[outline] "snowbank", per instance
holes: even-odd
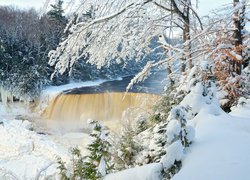
[[[230,114],[235,116],[247,118],[250,118],[250,99],[240,98],[238,105],[231,108],[231,110]]]
[[[57,167],[58,167],[57,160],[58,157],[61,157],[64,162],[70,162],[71,154],[68,149],[77,145],[81,145],[80,141],[84,141],[85,145],[82,145],[86,147],[89,142],[89,135],[82,133],[72,133],[58,136],[54,135],[49,135],[38,133],[34,131],[31,123],[27,121],[17,120],[2,120],[0,123],[0,179],[21,179],[19,180],[48,179],[49,177],[52,179],[59,179]]]
[[[0,175],[4,172],[10,172],[14,175],[20,179],[32,179],[40,177],[41,173],[46,173],[46,170],[53,165],[55,165],[58,156],[62,157],[65,161],[69,161],[69,154],[68,150],[56,143],[51,141],[46,135],[40,135],[33,131],[28,130],[32,128],[30,123],[28,121],[14,120],[10,121],[6,120],[2,120],[0,127],[0,164]],[[57,172],[56,167],[53,172],[55,173]],[[4,179],[4,175],[3,177],[0,176],[0,179]]]
[[[194,114],[198,114],[191,120],[187,123],[195,128],[196,136],[191,146],[187,149],[183,159],[182,160],[182,168],[173,178],[173,180],[233,180],[237,179],[244,180],[249,180],[250,154],[250,100],[244,100],[244,102],[233,108],[231,114],[227,114],[221,109],[217,100],[202,96],[199,90],[200,88],[192,90],[190,94],[185,97],[181,104],[184,105],[189,105],[192,109]],[[108,180],[119,179],[119,180],[136,179],[160,179],[160,170],[162,167],[158,164],[150,164],[145,166],[133,168],[109,175],[104,179]]]
[[[115,173],[107,175],[104,179],[105,180],[160,180],[161,178],[162,164],[158,163],[151,163],[153,164],[148,164],[144,166],[138,167],[133,168],[125,170]]]
[[[222,112],[222,111],[218,114],[216,107],[212,105],[201,109],[200,113],[195,117],[194,121],[198,122],[196,125],[196,138],[193,144],[190,148],[183,161],[183,165],[180,171],[174,176],[173,180],[181,180],[185,179],[194,180],[233,180],[238,179],[245,180],[249,179],[250,155],[250,119],[246,119],[237,117],[234,117]],[[248,117],[250,117],[250,110],[248,110]]]

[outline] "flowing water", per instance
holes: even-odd
[[[144,82],[143,86],[136,86],[129,92],[125,92],[125,88],[132,77],[127,77],[122,80],[116,80],[103,83],[98,86],[78,88],[68,90],[59,95],[50,102],[48,106],[44,111],[43,116],[47,119],[56,121],[61,122],[72,122],[76,121],[87,122],[88,119],[94,119],[102,122],[111,128],[121,124],[125,116],[128,116],[129,111],[133,110],[133,115],[134,119],[138,115],[152,112],[153,105],[160,99],[160,95],[155,93],[156,90],[152,88],[159,89],[156,86],[152,87],[146,87]]]
[[[47,118],[53,120],[64,122],[71,121],[79,121],[83,122],[89,119],[94,119],[111,124],[113,122],[121,120],[123,115],[130,109],[137,109],[143,112],[147,112],[151,110],[154,103],[159,99],[159,95],[142,93],[131,93],[113,92],[111,93],[83,94],[62,94],[58,96],[52,101],[46,109],[43,115]]]

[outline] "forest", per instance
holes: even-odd
[[[74,1],[46,1],[42,13],[34,9],[23,9],[13,6],[0,6],[0,138],[0,175],[0,179],[57,179],[70,180],[85,179],[128,180],[132,179],[145,180],[171,179],[180,180],[223,179],[248,179],[250,140],[250,31],[249,21],[250,5],[247,0],[232,0],[202,16],[198,13],[200,1],[193,0],[86,0],[79,3],[74,10],[68,11],[66,6],[74,5]],[[48,119],[57,121],[61,125],[65,123],[63,128],[54,128],[52,123],[47,123]],[[145,92],[144,87],[149,84],[153,90]],[[156,80],[161,82],[161,89],[155,84]],[[163,81],[159,73],[165,72]],[[25,165],[24,169],[18,167],[20,163]],[[34,167],[25,161],[33,163]],[[14,148],[13,152],[8,150]]]
[[[143,60],[138,63],[132,62],[126,62],[126,64],[116,64],[114,63],[110,64],[109,68],[103,67],[102,69],[98,69],[94,66],[87,63],[88,55],[81,57],[78,62],[72,66],[72,71],[68,70],[64,73],[55,73],[51,79],[51,76],[54,71],[55,66],[47,64],[49,59],[48,54],[50,51],[56,48],[61,40],[66,38],[69,33],[65,31],[66,25],[71,17],[66,17],[63,12],[62,1],[52,6],[53,8],[45,14],[41,15],[34,9],[27,10],[23,10],[13,7],[1,7],[0,11],[1,31],[1,47],[0,51],[1,55],[0,70],[1,87],[10,92],[18,99],[21,99],[31,101],[38,97],[43,88],[50,85],[60,85],[69,83],[71,81],[75,81],[73,82],[101,79],[109,79],[130,74],[136,74],[145,65],[147,60]]]

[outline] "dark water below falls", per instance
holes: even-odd
[[[128,76],[121,78],[123,79],[108,81],[96,86],[84,87],[80,88],[76,88],[65,91],[64,90],[64,94],[93,94],[97,93],[116,92],[126,92],[126,88],[134,76],[132,76],[134,75]],[[163,92],[165,81],[166,75],[166,71],[160,70],[162,71],[157,72],[144,81],[134,85],[128,92],[141,93],[157,94],[161,94]]]

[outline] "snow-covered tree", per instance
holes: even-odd
[[[63,1],[61,0],[59,0],[55,3],[57,4],[51,5],[51,10],[48,11],[47,14],[51,20],[52,19],[53,19],[58,21],[64,24],[68,23],[67,22],[67,20],[65,16],[63,15],[64,11],[63,7],[62,4],[63,6]]]
[[[89,123],[91,125],[93,130],[90,136],[94,138],[92,143],[88,145],[89,154],[84,156],[83,156],[78,148],[74,148],[72,151],[73,158],[72,162],[73,164],[73,168],[72,173],[68,172],[67,173],[67,168],[65,166],[64,161],[63,163],[59,157],[59,159],[58,164],[59,162],[59,166],[58,168],[60,171],[61,177],[67,179],[92,179],[94,180],[101,179],[108,173],[113,169],[113,165],[111,163],[110,144],[107,138],[108,134],[109,134],[104,126],[99,123],[97,122],[99,121],[90,120]]]
[[[0,7],[0,21],[1,25],[0,30],[1,43],[0,56],[0,84],[6,90],[11,92],[16,98],[29,101],[38,97],[42,88],[51,83],[50,79],[50,75],[53,71],[53,67],[48,66],[48,59],[47,55],[49,51],[57,46],[62,35],[65,25],[60,27],[46,15],[39,16],[38,12],[33,9],[27,10],[22,10],[11,7]],[[52,82],[59,81],[64,82],[69,78],[60,76],[59,78],[54,78]]]
[[[112,143],[113,145],[112,150],[113,162],[115,170],[122,170],[137,166],[136,157],[140,151],[141,151],[142,147],[139,142],[139,138],[136,136],[137,134],[136,130],[130,125],[126,125],[121,131],[121,136],[117,138],[118,137],[112,137],[114,138]]]
[[[199,46],[207,48],[203,48],[203,53],[205,54],[205,58],[213,63],[212,69],[218,88],[222,106],[225,110],[229,110],[229,109],[237,100],[241,95],[248,94],[248,90],[244,87],[247,82],[243,76],[242,71],[244,65],[245,68],[248,64],[249,54],[249,33],[245,29],[245,23],[247,19],[246,15],[248,11],[246,8],[248,3],[245,1],[234,1],[234,3],[229,4],[219,11],[213,14],[213,20],[209,17],[206,33],[204,33],[203,40],[201,38]]]
[[[38,34],[39,30],[39,19],[38,15],[34,10],[24,11],[16,9],[9,7],[0,7],[0,18],[1,24],[0,31],[1,41],[2,49],[1,47],[0,68],[0,83],[5,90],[9,91],[18,98],[22,98],[28,100],[30,100],[38,96],[43,85],[48,83],[47,78],[48,74],[46,62],[46,56],[44,56],[44,52],[41,48]]]
[[[189,48],[190,29],[191,23],[187,24],[186,22],[197,19],[197,14],[192,7],[191,1],[187,0],[183,1],[162,1],[142,0],[138,1],[130,0],[118,1],[115,0],[111,1],[100,1],[96,2],[88,1],[84,1],[81,7],[77,13],[79,19],[84,12],[87,12],[90,7],[95,11],[94,16],[86,20],[85,19],[71,26],[69,36],[63,41],[59,45],[56,50],[50,52],[50,64],[55,66],[56,71],[62,73],[73,66],[76,61],[87,54],[90,56],[88,62],[97,65],[99,68],[105,65],[109,66],[111,62],[115,60],[117,62],[133,60],[141,60],[148,54],[154,50],[148,46],[153,38],[159,37],[159,46],[153,49],[163,48],[165,49],[163,58],[165,57],[171,54],[171,56],[159,62],[155,62],[153,58],[146,67],[145,65],[145,71],[136,77],[137,80],[141,80],[141,76],[149,75],[148,71],[153,67],[172,62],[177,59],[178,60],[183,59],[183,51],[179,48],[183,48],[183,44],[176,45],[178,47],[173,47],[168,43],[166,43],[166,33],[184,27],[184,32],[183,37],[185,42],[184,46]],[[184,52],[185,60],[190,58],[190,54]],[[192,15],[196,16],[194,19]],[[190,59],[190,66],[192,63]]]
[[[184,149],[190,145],[193,140],[194,136],[194,130],[192,126],[188,126],[187,123],[187,110],[185,107],[181,106],[177,106],[171,110],[169,117],[169,122],[166,127],[166,132],[165,134],[167,139],[166,148],[166,154],[162,157],[161,161],[163,165],[164,169],[164,176],[165,176],[169,179],[175,174],[177,173],[181,166],[181,161],[184,155]]]
[[[243,58],[242,50],[243,48],[243,34],[245,23],[245,15],[246,1],[244,0],[240,2],[240,0],[234,0],[234,9],[233,20],[235,28],[233,35],[233,37],[235,40],[233,43],[235,47],[235,52],[239,57],[241,56],[242,58],[239,58],[235,59],[236,63],[235,62],[236,66],[235,70],[237,74],[241,74],[242,70]]]

